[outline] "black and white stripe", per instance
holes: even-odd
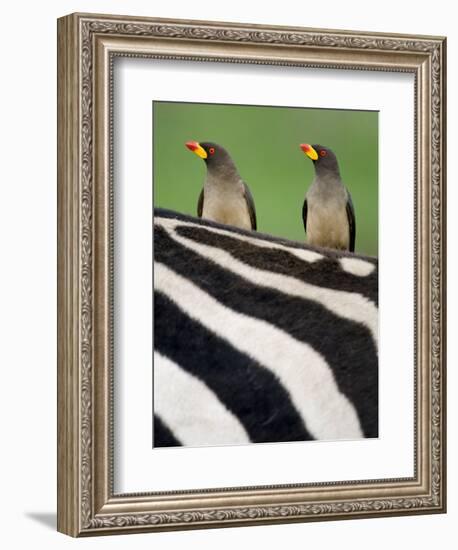
[[[231,444],[253,442],[273,442],[316,439],[348,439],[378,436],[377,279],[377,260],[315,248],[156,209],[154,234],[154,346],[154,446]]]

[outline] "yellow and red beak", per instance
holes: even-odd
[[[318,159],[318,154],[316,150],[309,144],[301,144],[300,147],[305,154],[312,160],[314,160],[314,161]]]
[[[208,155],[204,148],[197,142],[195,141],[189,141],[185,143],[185,144],[188,149],[192,151],[198,156],[203,159],[206,159]]]

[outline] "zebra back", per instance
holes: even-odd
[[[239,444],[253,442],[279,442],[318,439],[333,440],[378,436],[378,264],[376,259],[348,253],[316,248],[258,233],[242,230],[165,210],[155,209],[154,226],[154,446]]]

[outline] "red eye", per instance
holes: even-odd
[[[323,157],[327,155],[327,151],[325,150],[320,150],[319,154],[320,154],[321,157]]]
[[[216,148],[212,147],[210,148],[209,149],[209,154],[212,155],[215,153],[215,149]]]

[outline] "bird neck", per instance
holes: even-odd
[[[337,165],[329,168],[325,166],[316,165],[315,170],[315,174],[317,179],[325,181],[332,183],[341,183],[341,178],[339,168]]]
[[[239,174],[234,164],[225,163],[224,165],[218,166],[214,166],[207,168],[207,176],[206,181],[213,185],[221,185],[226,186],[237,182],[241,179]]]

